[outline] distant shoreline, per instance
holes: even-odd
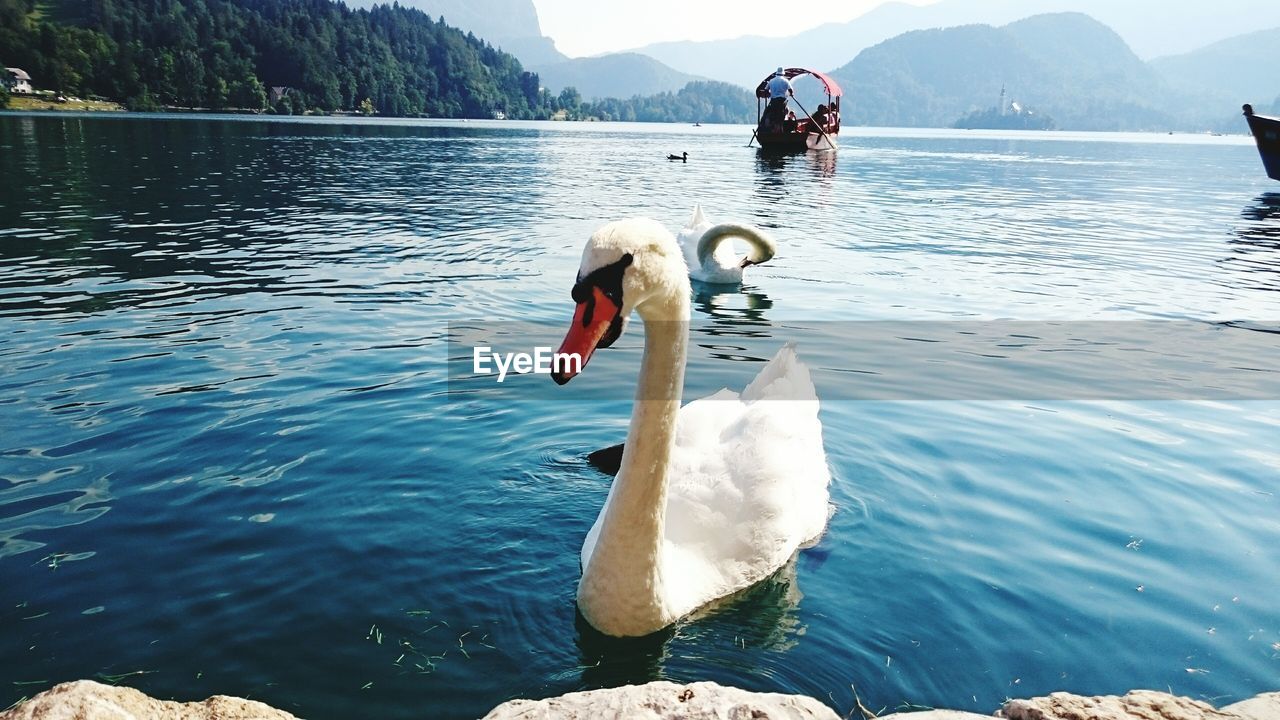
[[[691,123],[680,121],[669,122],[600,120],[591,118],[569,120],[555,118],[520,120],[510,119],[425,117],[369,115],[353,112],[283,114],[231,109],[168,108],[155,110],[130,110],[110,101],[69,101],[65,103],[44,102],[30,103],[39,107],[15,107],[12,96],[9,108],[0,109],[0,115],[80,113],[155,119],[191,119],[222,120],[239,119],[263,122],[334,122],[354,121],[358,124],[381,125],[432,123],[455,125],[475,123],[486,125],[531,125],[561,127],[574,127],[595,125],[661,127],[693,127]],[[1034,139],[1067,140],[1088,136],[1141,138],[1158,142],[1170,137],[1176,142],[1184,142],[1188,139],[1226,141],[1230,144],[1252,144],[1252,137],[1246,132],[1211,133],[1207,132],[1150,130],[1140,131],[1107,131],[1062,129],[1040,130],[933,127],[889,127],[846,125],[842,130],[843,137],[860,137],[893,136],[942,133],[952,137],[993,138],[1015,135]],[[700,124],[699,129],[736,128],[753,128],[754,124],[705,122]]]
[[[97,111],[142,114],[203,115],[237,115],[273,118],[302,117],[331,118],[376,118],[396,120],[443,120],[465,122],[503,121],[509,118],[457,118],[426,116],[406,116],[367,114],[356,111],[348,111],[289,113],[279,113],[239,108],[225,108],[219,109],[192,107],[165,106],[150,110],[130,110],[121,103],[105,100],[83,100],[76,98],[58,101],[27,95],[12,96],[8,107],[0,108],[0,112],[10,111],[27,112],[92,112]],[[602,120],[596,117],[571,118],[565,111],[559,111],[548,118],[525,120],[531,122],[624,122]],[[650,124],[685,124],[679,121],[672,122],[658,121],[629,121]],[[740,125],[743,123],[718,123],[707,121],[708,125]]]
[[[31,112],[50,111],[57,112],[61,111],[92,112],[126,112],[125,108],[118,103],[109,101],[83,100],[78,98],[70,99],[60,102],[35,96],[19,95],[11,95],[8,106],[1,111],[26,111]]]

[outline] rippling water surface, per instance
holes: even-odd
[[[572,282],[583,241],[602,221],[644,213],[677,230],[696,201],[712,216],[768,226],[783,248],[740,289],[695,288],[691,389],[753,366],[802,330],[833,321],[903,323],[902,337],[960,349],[945,323],[1078,322],[1119,332],[1166,320],[1266,344],[1280,317],[1280,199],[1247,138],[849,131],[838,155],[758,156],[743,128],[495,123],[406,123],[0,115],[0,706],[70,678],[102,677],[182,700],[222,693],[258,698],[310,718],[478,716],[505,699],[666,678],[811,694],[848,713],[854,685],[867,706],[937,705],[989,712],[1004,698],[1067,690],[1094,694],[1148,686],[1224,702],[1280,687],[1280,403],[1274,394],[1089,400],[1038,390],[1055,378],[1022,372],[989,398],[856,400],[840,378],[880,373],[859,334],[819,333],[799,350],[813,362],[833,479],[834,514],[825,539],[768,582],[709,614],[645,641],[609,641],[582,624],[573,605],[578,548],[609,486],[582,456],[624,436],[640,332],[592,362],[573,401],[449,391],[449,323],[568,323]],[[1276,356],[1263,354],[1232,365],[1273,374]],[[981,354],[996,372],[1015,363],[1005,351]],[[688,165],[661,159],[687,149]]]

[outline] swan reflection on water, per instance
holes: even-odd
[[[696,311],[706,316],[708,321],[700,323],[696,313],[693,323],[705,325],[705,334],[714,335],[763,337],[756,328],[771,327],[765,313],[773,307],[771,299],[758,287],[744,284],[740,286],[711,285],[693,282],[693,306]]]
[[[778,342],[773,340],[772,324],[765,315],[773,306],[771,299],[756,287],[748,285],[730,288],[694,282],[693,287],[693,305],[695,312],[691,328],[691,338],[697,347],[707,350],[712,359],[754,363],[765,362],[776,352]],[[750,342],[734,342],[730,339]]]
[[[784,653],[796,646],[806,629],[798,613],[803,594],[796,583],[797,555],[771,576],[750,588],[715,602],[673,626],[642,638],[616,638],[605,635],[594,629],[579,612],[576,616],[576,641],[580,654],[581,686],[590,689],[645,683],[654,680],[684,678],[684,664],[698,669],[699,679],[727,681],[742,673],[741,654],[744,650],[778,654],[779,664],[785,659]],[[746,671],[768,677],[773,671],[767,665],[754,667]]]
[[[1218,261],[1239,276],[1233,285],[1242,284],[1252,288],[1280,291],[1280,193],[1263,193],[1241,211],[1242,222],[1235,229],[1234,236],[1226,240],[1232,254]]]

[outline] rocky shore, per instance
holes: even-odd
[[[182,703],[155,699],[133,688],[105,685],[88,679],[60,684],[0,714],[0,720],[280,720],[298,720],[293,715],[259,702],[221,695],[211,697],[201,702]]]
[[[543,700],[513,700],[500,705],[485,716],[487,720],[844,720],[822,702],[806,696],[750,692],[709,682],[683,684],[657,681],[642,685],[572,693]],[[989,720],[994,717],[1016,720],[1280,720],[1280,693],[1268,693],[1220,708],[1199,701],[1155,691],[1137,690],[1122,696],[1087,697],[1063,693],[1025,700],[1009,700],[991,716],[942,709],[880,716],[879,720]],[[60,684],[0,714],[0,720],[297,720],[296,716],[255,701],[218,695],[201,702],[184,703],[154,699],[135,689],[82,680]],[[430,710],[424,707],[422,717],[430,717]]]

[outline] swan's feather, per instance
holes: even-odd
[[[741,395],[727,389],[685,405],[678,413],[675,443],[669,465],[663,565],[669,606],[682,616],[711,601],[753,585],[776,571],[801,547],[819,538],[828,518],[828,488],[830,476],[823,447],[817,397],[808,371],[790,344],[779,351]],[[581,548],[583,565],[587,565],[613,492]]]

